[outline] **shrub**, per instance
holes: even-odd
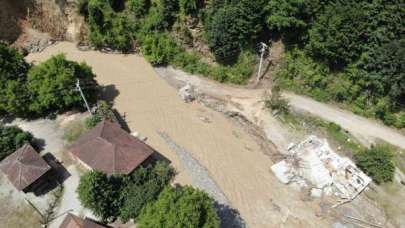
[[[150,34],[143,35],[141,39],[141,49],[142,53],[146,59],[154,65],[164,65],[168,63],[178,51],[178,49],[176,45],[173,41],[167,34],[157,33],[148,33]]]
[[[265,97],[265,106],[273,111],[274,111],[278,113],[287,114],[289,111],[289,105],[288,100],[285,99],[281,97],[281,94],[280,89],[278,86],[274,86],[272,90],[272,94]]]
[[[168,187],[160,194],[156,202],[152,204],[148,204],[139,216],[139,228],[158,227],[180,227],[211,228],[220,227],[220,221],[215,208],[214,207],[214,200],[205,193],[187,186],[185,187],[175,187],[177,188]]]
[[[96,114],[94,114],[90,116],[85,119],[85,125],[86,129],[90,129],[95,127],[96,125],[102,121],[102,117]],[[73,137],[68,137],[71,138]]]
[[[5,112],[11,114],[24,114],[30,97],[26,89],[26,74],[29,68],[29,64],[26,63],[22,55],[16,50],[12,48],[9,48],[6,44],[0,43],[0,113]]]
[[[355,159],[357,165],[378,184],[386,182],[392,181],[394,176],[395,168],[393,161],[393,153],[391,148],[387,146],[383,145],[377,145],[373,146],[369,149],[361,151],[353,155]]]
[[[33,136],[28,132],[26,132],[15,126],[5,126],[0,124],[0,161],[12,153],[16,150],[21,147],[26,143],[28,143],[32,144],[33,140]]]
[[[89,66],[84,63],[79,64],[75,62],[66,60],[65,55],[59,54],[42,63],[31,68],[28,74],[28,84],[27,86],[30,93],[34,98],[29,105],[30,112],[31,111],[38,114],[42,114],[53,111],[63,111],[75,107],[83,107],[83,101],[79,92],[75,90],[76,80],[80,79],[83,86],[83,92],[87,100],[90,104],[94,103],[96,99],[96,86],[97,84],[94,79],[95,76]]]
[[[104,119],[115,120],[115,115],[112,109],[109,104],[105,101],[100,101],[98,104],[96,111],[90,117],[86,118],[85,123],[86,128],[89,129],[93,128],[94,127],[100,122]]]

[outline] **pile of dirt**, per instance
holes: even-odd
[[[79,16],[76,10],[76,0],[57,0],[53,1],[45,0],[4,0],[0,2],[0,41],[4,41],[13,45],[14,47],[23,49],[29,52],[37,52],[41,51],[56,40],[68,40],[77,42],[81,40],[83,36],[86,36],[86,29],[83,17]]]
[[[22,32],[22,25],[26,16],[26,0],[5,0],[0,2],[0,40],[12,43],[17,39]]]

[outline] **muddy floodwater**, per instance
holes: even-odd
[[[147,137],[147,142],[164,156],[171,161],[178,173],[175,181],[182,184],[194,184],[195,178],[183,161],[161,136],[158,132],[163,132],[180,147],[189,152],[191,157],[207,170],[208,175],[226,197],[230,207],[236,209],[249,227],[287,227],[299,225],[303,227],[325,227],[329,223],[316,217],[317,204],[301,202],[298,195],[286,190],[287,188],[279,183],[270,171],[271,161],[269,157],[264,154],[251,136],[246,133],[243,129],[236,126],[222,114],[216,112],[197,103],[186,104],[179,97],[176,89],[169,85],[157,75],[152,66],[141,57],[137,55],[108,54],[94,51],[79,51],[73,43],[61,42],[56,45],[48,47],[44,52],[27,55],[27,61],[41,62],[56,54],[64,53],[68,59],[86,63],[91,66],[100,85],[104,86],[106,99],[113,101],[115,107],[125,118],[132,132],[137,132],[142,136]]]

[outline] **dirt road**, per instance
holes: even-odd
[[[273,163],[251,136],[241,128],[237,127],[220,113],[216,112],[197,103],[185,104],[179,97],[176,90],[159,77],[151,66],[142,57],[135,55],[107,54],[94,51],[81,52],[73,44],[63,42],[48,48],[44,52],[28,55],[27,60],[42,61],[59,52],[65,53],[68,59],[85,62],[90,65],[97,76],[96,80],[107,88],[108,99],[114,99],[114,106],[125,116],[130,129],[148,138],[147,142],[170,160],[179,173],[176,180],[182,184],[194,184],[182,164],[176,153],[157,132],[164,132],[180,146],[190,152],[193,157],[208,170],[209,174],[230,201],[230,206],[238,210],[249,227],[327,227],[331,225],[332,221],[326,218],[320,219],[316,212],[320,210],[319,203],[312,201],[302,201],[296,191],[289,188],[280,183],[270,171],[270,167]]]
[[[354,114],[348,111],[343,110],[333,105],[318,102],[310,98],[286,92],[282,95],[288,99],[293,110],[307,112],[323,119],[337,124],[351,133],[360,141],[367,145],[374,143],[376,139],[385,141],[400,148],[405,149],[405,135],[394,129],[385,126],[377,121],[368,119]],[[157,68],[156,70],[160,75],[171,83],[175,83],[174,81],[185,83],[190,83],[203,93],[223,99],[228,99],[235,102],[247,105],[240,111],[256,115],[261,112],[262,105],[256,105],[252,108],[252,104],[259,102],[263,99],[264,90],[260,89],[247,89],[235,86],[226,85],[217,83],[208,79],[185,74],[184,72],[170,68]]]

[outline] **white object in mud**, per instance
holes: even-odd
[[[316,189],[320,189],[324,194],[329,195],[333,193],[343,199],[349,200],[353,199],[365,189],[372,179],[362,172],[349,158],[341,157],[332,150],[326,140],[322,140],[314,136],[310,136],[308,139],[294,146],[289,147],[287,158],[272,166],[272,170],[281,182],[287,184],[298,184],[302,187],[302,183],[306,183]],[[318,190],[314,196],[322,195]]]
[[[187,103],[192,102],[195,98],[194,89],[190,84],[186,84],[186,85],[181,88],[180,88],[179,92],[179,96]]]

